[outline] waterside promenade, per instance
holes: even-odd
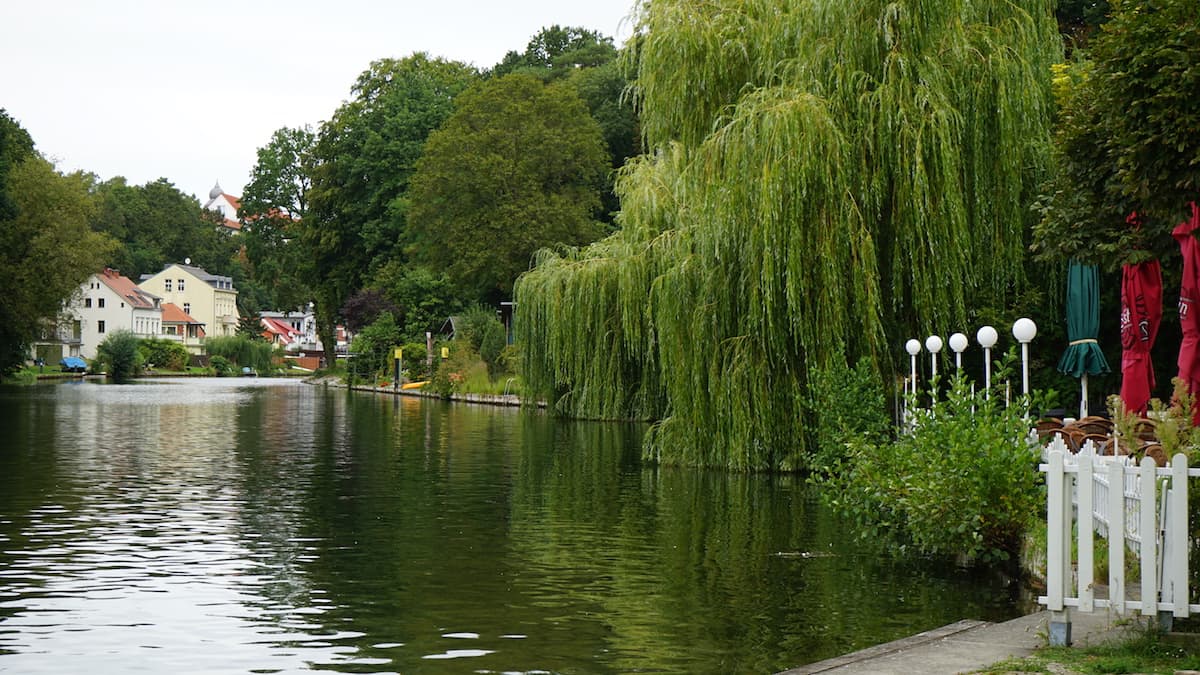
[[[786,671],[779,675],[806,675],[819,673],[864,675],[873,674],[953,674],[974,672],[1010,658],[1028,656],[1037,648],[1045,645],[1050,612],[1042,611],[1001,623],[965,620],[906,638]],[[1075,612],[1072,616],[1074,646],[1083,647],[1120,639],[1142,628],[1139,622],[1120,618],[1104,610],[1087,614]]]

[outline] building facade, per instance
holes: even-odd
[[[185,313],[203,325],[207,336],[225,336],[235,334],[238,327],[237,293],[231,277],[211,274],[201,268],[185,264],[171,264],[155,275],[143,275],[139,286],[148,292],[179,307]]]
[[[162,310],[160,298],[136,285],[133,281],[121,275],[117,270],[106,269],[100,273],[92,274],[65,308],[62,323],[70,325],[78,332],[79,346],[78,355],[88,359],[94,359],[99,345],[108,335],[117,330],[129,330],[140,338],[158,337],[162,329]]]

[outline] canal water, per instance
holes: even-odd
[[[84,382],[0,389],[0,671],[27,673],[275,673],[319,670],[355,673],[465,673],[768,672],[808,663],[963,619],[1006,620],[1029,608],[1003,577],[935,565],[895,562],[861,545],[798,478],[659,468],[640,463],[641,425],[568,422],[535,412],[348,392],[289,381],[245,378],[158,380],[119,385]]]

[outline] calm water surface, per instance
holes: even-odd
[[[798,479],[654,468],[639,463],[641,426],[566,422],[539,413],[346,392],[277,380],[187,379],[112,385],[88,382],[0,389],[0,671],[27,673],[266,673],[323,670],[358,673],[629,672],[768,672],[807,663],[965,618],[1006,619],[1026,608],[1001,579],[945,568],[886,562],[855,543]]]

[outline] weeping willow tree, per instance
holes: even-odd
[[[515,290],[528,393],[551,400],[560,413],[579,417],[655,419],[645,452],[656,461],[754,470],[794,469],[804,465],[807,422],[813,417],[807,384],[812,372],[868,358],[884,382],[891,370],[890,351],[906,336],[962,329],[972,302],[1004,303],[1028,283],[1023,270],[1033,190],[1048,170],[1051,65],[1062,57],[1051,0],[852,0],[841,2],[786,0],[649,0],[641,5],[626,56],[637,72],[633,87],[649,154],[627,166],[618,180],[621,231],[586,248],[543,252]]]

